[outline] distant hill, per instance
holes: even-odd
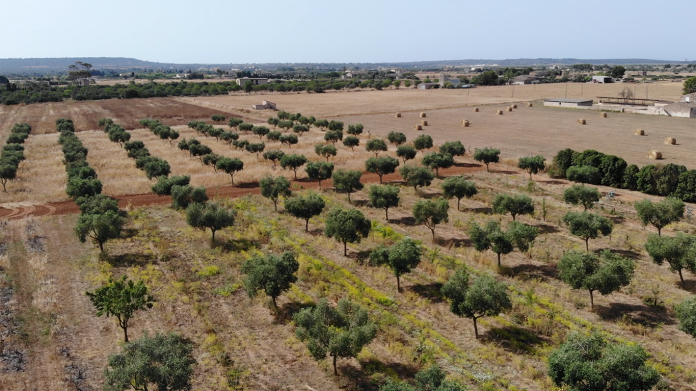
[[[645,59],[585,59],[565,58],[561,59],[549,58],[525,59],[476,59],[400,62],[364,63],[274,63],[256,64],[252,63],[242,64],[205,64],[201,63],[189,64],[161,63],[121,57],[69,57],[65,58],[20,58],[0,59],[0,74],[15,74],[56,73],[65,72],[70,65],[80,61],[92,64],[94,69],[127,71],[147,69],[191,69],[220,67],[221,68],[241,68],[252,66],[263,69],[283,67],[291,67],[325,69],[339,69],[343,67],[350,67],[371,68],[386,67],[420,69],[438,68],[452,66],[496,65],[501,66],[529,66],[568,65],[585,63],[594,64],[627,65],[653,65],[670,63],[675,64],[694,63],[692,62]]]

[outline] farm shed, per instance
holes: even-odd
[[[272,102],[266,100],[265,99],[261,105],[252,105],[252,109],[257,110],[265,110],[269,109],[272,110],[276,110],[276,104]]]
[[[244,86],[247,82],[251,82],[252,85],[260,85],[267,84],[268,82],[268,78],[253,78],[243,77],[245,78],[240,78],[236,79],[236,83],[240,86]]]
[[[595,83],[612,83],[614,82],[612,77],[608,76],[593,76],[592,78],[592,82]]]
[[[417,88],[420,89],[425,90],[430,89],[434,88],[432,87],[436,85],[439,83],[420,83]]]
[[[536,84],[540,84],[539,78],[535,76],[525,75],[514,77],[512,83],[514,85]]]
[[[590,107],[593,105],[593,101],[590,99],[574,99],[559,98],[555,99],[549,99],[544,101],[544,106],[559,107]]]
[[[673,117],[696,118],[696,102],[690,102],[677,102],[664,106],[663,109],[666,114]]]

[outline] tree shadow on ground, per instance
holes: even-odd
[[[691,293],[696,294],[696,280],[690,280],[686,279],[685,278],[683,286],[680,281],[676,281],[675,285],[677,288],[685,290]]]
[[[293,316],[297,313],[303,309],[307,308],[311,308],[315,306],[313,303],[308,303],[290,302],[279,306],[277,310],[273,314],[273,324],[282,324],[284,325],[289,323],[293,320]]]
[[[364,251],[359,251],[355,252],[351,251],[349,252],[347,257],[355,260],[362,265],[363,263],[364,265],[366,261],[368,261],[370,253],[373,251],[371,250],[362,250]]]
[[[523,277],[526,279],[542,279],[542,281],[546,281],[549,279],[559,279],[559,274],[558,269],[552,266],[543,264],[535,264],[527,263],[525,264],[521,264],[505,268],[507,273],[512,277]]]
[[[475,208],[471,207],[467,207],[460,210],[463,212],[468,213],[480,213],[490,215],[494,214],[493,213],[492,208],[488,207],[483,207]]]
[[[409,226],[413,226],[417,225],[415,218],[412,216],[405,216],[396,218],[392,219],[389,219],[389,222],[395,223],[397,224]]]
[[[444,301],[444,297],[441,292],[442,285],[444,284],[437,282],[433,283],[425,284],[415,284],[408,287],[407,290],[411,291],[424,298],[428,299],[434,303],[439,303]]]
[[[233,252],[248,251],[254,248],[260,247],[260,243],[258,241],[254,240],[241,239],[237,240],[236,239],[232,239],[218,245],[225,251],[228,252]]]
[[[556,185],[562,185],[567,184],[567,182],[560,180],[538,180],[535,182],[543,184]]]
[[[345,378],[349,379],[355,389],[372,390],[379,390],[379,385],[372,380],[372,375],[378,373],[396,377],[400,379],[408,379],[413,378],[419,369],[418,367],[400,363],[385,363],[376,358],[371,358],[368,360],[359,360],[360,368],[351,365],[341,366],[339,359],[338,367],[339,375]]]
[[[417,194],[420,198],[427,199],[431,199],[443,196],[441,191],[433,191],[429,189],[420,188],[417,192]]]
[[[123,229],[122,230],[120,236],[121,239],[126,239],[135,237],[138,233],[138,230],[134,228],[125,228]]]
[[[358,207],[365,206],[366,206],[369,204],[369,200],[367,199],[358,199],[352,198],[351,201],[351,205]]]
[[[659,306],[653,307],[651,306],[612,302],[607,306],[595,304],[594,311],[602,320],[613,321],[630,319],[631,322],[650,328],[654,328],[661,324],[670,325],[676,324],[674,320],[667,312],[664,306]]]
[[[621,216],[609,216],[609,219],[615,224],[622,224],[625,220],[625,218]]]
[[[621,256],[625,258],[629,258],[637,260],[641,258],[641,254],[635,251],[629,250],[622,250],[610,248],[603,248],[601,249],[595,250],[594,253],[599,254],[606,250],[610,251],[610,252]]]
[[[469,238],[455,237],[447,237],[436,234],[433,240],[433,243],[445,247],[449,248],[454,247],[463,247],[472,246],[473,242]]]
[[[502,347],[506,350],[513,353],[534,354],[537,346],[547,343],[548,341],[537,333],[531,331],[517,326],[512,325],[503,327],[495,327],[488,330],[485,334],[480,337],[480,340],[485,343],[493,343]]]
[[[104,260],[112,266],[117,267],[123,267],[144,266],[156,260],[152,255],[125,253],[126,254],[110,255],[104,255]]]
[[[453,166],[458,167],[474,167],[478,168],[483,166],[483,164],[470,163],[460,162],[454,162]]]
[[[536,225],[536,227],[539,231],[540,234],[551,234],[560,232],[560,230],[555,226],[547,224],[538,224],[540,225]]]
[[[491,169],[490,172],[493,173],[509,175],[512,175],[521,174],[520,172],[507,170],[495,170]],[[528,175],[527,176],[528,178]]]

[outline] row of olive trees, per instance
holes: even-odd
[[[3,191],[6,192],[6,186],[7,182],[16,178],[19,163],[25,159],[24,150],[24,141],[28,138],[31,131],[31,127],[28,123],[16,124],[12,128],[0,155],[0,182],[3,187]]]

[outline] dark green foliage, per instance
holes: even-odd
[[[358,137],[354,136],[348,136],[343,139],[343,143],[345,147],[350,147],[353,152],[354,152],[354,147],[358,146],[360,144],[360,140]]]
[[[337,151],[336,147],[332,144],[316,144],[315,147],[315,153],[319,156],[325,157],[327,162],[328,162],[330,157],[332,156],[336,156],[337,152]]]
[[[420,263],[422,251],[419,245],[415,240],[408,238],[404,238],[390,247],[387,254],[387,264],[392,270],[397,279],[397,290],[401,292],[400,283],[400,276],[411,272]]]
[[[299,135],[303,135],[301,134],[309,131],[309,127],[306,125],[294,125],[293,128],[293,132],[297,133]],[[340,133],[340,137],[342,137],[342,133],[338,132]]]
[[[397,146],[399,146],[407,141],[406,135],[400,132],[398,132],[390,131],[387,136],[388,141],[393,144]]]
[[[383,185],[375,185],[370,187],[369,196],[370,204],[376,208],[381,208],[385,210],[385,217],[388,222],[388,209],[392,207],[397,207],[399,203],[399,194],[400,190],[397,186]]]
[[[253,127],[254,127],[253,124],[249,123],[245,123],[243,122],[236,126],[240,131],[247,132],[252,131]]]
[[[205,165],[208,166],[212,166],[217,173],[216,163],[223,157],[214,153],[210,153],[210,154],[205,155],[201,158],[201,162]]]
[[[553,162],[561,171],[561,177],[564,178],[566,177],[566,171],[569,167],[573,165],[573,157],[578,153],[569,148],[559,151],[555,157],[554,156]]]
[[[477,278],[471,283],[468,271],[464,266],[457,270],[443,286],[441,292],[450,302],[450,309],[456,316],[471,318],[474,324],[475,336],[479,337],[477,325],[477,320],[482,317],[489,316],[495,316],[512,308],[512,304],[507,292],[508,288],[504,283],[496,281],[492,276],[484,275]]]
[[[644,193],[651,194],[656,194],[656,175],[659,170],[655,165],[648,165],[641,168],[636,175],[636,190]]]
[[[447,178],[442,182],[441,187],[443,191],[443,197],[447,199],[453,198],[457,198],[457,209],[460,210],[460,202],[463,197],[470,198],[478,193],[478,191],[474,183],[465,179],[464,177],[459,175],[460,176],[452,176]]]
[[[245,150],[250,153],[255,153],[257,156],[257,160],[259,156],[265,149],[265,143],[261,142],[262,143],[249,143],[249,144],[245,146]]]
[[[230,175],[231,179],[232,185],[234,185],[234,174],[235,172],[243,170],[244,164],[240,159],[236,158],[228,158],[224,157],[217,160],[216,165],[216,169],[224,172]]]
[[[584,211],[585,212],[568,212],[563,217],[563,221],[569,228],[571,234],[578,236],[586,242],[586,251],[589,251],[589,239],[595,239],[601,235],[604,236],[610,235],[613,230],[613,222],[608,218],[595,214]]]
[[[6,186],[7,182],[16,178],[17,169],[18,169],[17,165],[9,163],[0,162],[0,182],[3,187],[3,191],[6,192]]]
[[[384,175],[394,173],[396,169],[399,165],[399,161],[393,157],[387,156],[381,157],[372,157],[367,159],[365,165],[367,172],[372,173],[376,173],[380,178],[380,183],[382,183],[382,179]]]
[[[678,273],[683,286],[685,283],[682,272],[685,268],[696,275],[696,236],[685,234],[680,232],[674,237],[662,237],[654,234],[650,235],[645,245],[646,250],[654,262],[659,265],[666,261],[670,266],[670,270]]]
[[[344,123],[343,122],[331,120],[327,126],[329,130],[334,131],[342,131],[344,127]]]
[[[274,306],[277,310],[277,305],[276,300],[278,296],[290,289],[291,284],[297,281],[295,274],[299,268],[299,264],[292,253],[285,251],[282,255],[254,256],[243,264],[241,269],[242,273],[246,275],[243,280],[244,284],[244,288],[249,297],[254,297],[259,291],[263,291],[266,295],[271,297]]]
[[[561,387],[566,387],[571,391],[645,391],[650,390],[660,381],[660,375],[653,367],[646,364],[648,356],[644,349],[639,345],[622,343],[608,344],[600,334],[596,333],[589,336],[574,333],[569,336],[567,341],[551,353],[548,359],[549,375],[556,386]]]
[[[676,188],[673,194],[674,197],[686,202],[696,202],[696,170],[691,170],[680,173],[678,180]]]
[[[279,141],[283,144],[287,144],[290,148],[292,144],[293,145],[298,143],[298,138],[296,135],[292,134],[284,134],[280,136]]]
[[[277,209],[277,202],[281,196],[285,197],[289,197],[291,194],[290,186],[290,182],[285,178],[281,176],[275,177],[270,176],[266,176],[260,180],[261,193],[263,197],[273,200],[275,212]]]
[[[211,119],[216,122],[221,122],[225,121],[226,117],[222,115],[219,115],[215,114],[217,115],[212,115]]]
[[[516,220],[516,216],[527,214],[532,215],[535,209],[533,202],[529,196],[522,194],[497,194],[492,203],[492,209],[494,213],[501,214],[510,213],[514,221]]]
[[[321,181],[331,178],[333,171],[334,167],[333,163],[327,162],[310,162],[306,164],[305,170],[310,180],[317,180],[319,183],[319,189],[321,189]]]
[[[489,249],[497,254],[498,267],[501,268],[501,255],[507,254],[511,252],[516,248],[521,251],[526,253],[538,235],[538,228],[513,221],[510,224],[507,231],[502,231],[498,221],[490,220],[483,228],[475,223],[471,223],[469,230],[469,235],[473,243],[474,247],[477,251],[485,251]]]
[[[173,185],[170,190],[172,201],[172,207],[176,209],[185,209],[192,203],[202,203],[208,200],[205,187],[200,187],[194,188],[189,185]]]
[[[176,334],[163,335],[158,333],[151,339],[146,332],[143,337],[131,343],[125,344],[121,353],[109,356],[109,365],[104,372],[105,385],[103,389],[107,391],[144,390],[152,389],[172,391],[189,391],[192,386],[191,381],[194,371],[193,367],[196,363],[193,353],[193,344],[189,341]]]
[[[436,225],[442,222],[448,222],[448,214],[449,204],[447,200],[442,198],[435,200],[425,200],[417,201],[413,208],[413,216],[418,224],[422,224],[431,230],[432,236],[434,240],[434,232]]]
[[[326,299],[321,299],[314,308],[307,308],[292,316],[297,327],[296,334],[301,341],[305,341],[310,354],[317,360],[323,360],[327,354],[333,359],[334,375],[338,374],[336,364],[337,358],[347,358],[356,357],[365,346],[373,340],[377,331],[377,325],[369,319],[368,312],[358,305],[344,299],[339,300],[337,307],[330,306]]]
[[[297,180],[297,169],[303,165],[307,163],[307,159],[304,155],[292,154],[290,155],[284,155],[280,161],[281,167],[285,169],[289,169],[293,170],[294,174],[294,179]]]
[[[81,243],[83,243],[89,238],[98,244],[101,252],[104,253],[104,244],[107,240],[119,238],[121,233],[124,222],[124,218],[116,212],[112,210],[108,210],[104,213],[98,214],[81,214],[77,221],[74,231]]]
[[[580,185],[574,185],[565,190],[563,196],[566,203],[583,206],[585,210],[592,208],[600,199],[601,195],[597,188]]]
[[[148,179],[163,177],[165,177],[169,175],[171,171],[170,166],[165,160],[158,158],[151,158],[144,164],[143,169]]]
[[[452,156],[461,156],[465,155],[466,150],[461,141],[452,141],[446,142],[442,145],[441,145],[439,149],[440,153],[444,154],[448,154]]]
[[[669,196],[675,193],[677,189],[681,175],[687,172],[686,166],[672,164],[670,163],[660,168],[656,174],[655,185],[656,194],[662,196]]]
[[[633,190],[637,190],[637,174],[640,172],[637,166],[632,164],[626,167],[624,171],[624,175],[623,180],[621,187],[626,189]]]
[[[428,135],[423,134],[419,136],[413,141],[413,145],[415,149],[419,151],[423,151],[425,150],[433,147],[433,142],[432,137]]]
[[[277,126],[285,131],[287,131],[292,128],[294,127],[293,121],[283,120],[282,120],[278,122]]]
[[[343,243],[344,245],[344,256],[347,256],[347,243],[359,243],[361,239],[367,237],[371,229],[371,221],[364,217],[363,213],[356,209],[348,209],[336,208],[330,211],[326,220],[325,235]]]
[[[661,229],[667,225],[677,221],[683,217],[685,208],[684,202],[675,198],[668,197],[658,202],[653,202],[647,199],[642,201],[638,201],[634,205],[639,218],[645,227],[648,223],[656,227],[658,231],[658,235],[661,235]]]
[[[601,184],[605,186],[615,187],[619,188],[623,186],[625,171],[627,167],[627,163],[624,159],[611,155],[604,155],[601,160],[600,164],[598,168],[602,176],[601,180]]]
[[[396,154],[399,157],[404,161],[404,163],[408,160],[414,159],[416,157],[417,151],[413,146],[407,145],[401,145],[397,147]]]
[[[621,257],[606,250],[599,256],[593,253],[572,250],[567,252],[562,256],[558,266],[560,278],[574,289],[585,289],[590,293],[591,307],[594,309],[593,292],[597,291],[604,295],[610,294],[629,284],[633,276],[635,264],[632,260]]]
[[[568,180],[576,182],[591,184],[597,185],[601,183],[601,175],[598,168],[591,166],[570,166],[566,171],[566,176]]]
[[[324,136],[325,141],[330,142],[335,145],[336,142],[343,140],[343,132],[339,130],[331,130],[327,132],[326,132]]]
[[[545,170],[545,158],[540,155],[530,157],[520,157],[518,163],[518,167],[525,170],[529,173],[530,179],[532,181],[532,174],[536,174],[541,171]]]
[[[124,333],[124,341],[128,343],[128,324],[133,315],[137,311],[146,310],[153,307],[154,298],[148,294],[148,290],[143,281],[133,282],[124,276],[119,280],[114,280],[110,278],[106,286],[101,287],[93,292],[85,292],[97,311],[96,315],[99,316],[105,315],[106,317],[113,316],[117,319],[118,324],[122,329]]]
[[[188,149],[189,152],[191,156],[201,158],[202,160],[202,156],[208,155],[208,154],[212,153],[212,149],[207,146],[203,144],[197,143],[193,143],[189,142]]]
[[[696,76],[693,76],[686,79],[683,84],[683,94],[690,94],[696,92]]]
[[[229,211],[225,209],[218,204],[214,203],[205,203],[193,202],[186,209],[186,218],[187,222],[191,227],[205,230],[206,228],[211,229],[212,235],[211,242],[215,243],[215,233],[219,230],[233,225],[235,220],[235,215],[234,211]]]
[[[675,310],[676,316],[679,321],[679,328],[686,333],[696,338],[696,296],[691,296],[691,297],[684,299],[679,305],[675,306]]]
[[[447,153],[434,152],[428,154],[423,157],[422,162],[423,165],[435,170],[436,176],[440,177],[439,176],[439,168],[447,168],[451,167],[454,163],[453,156]]]
[[[101,193],[102,189],[102,182],[98,179],[89,179],[73,178],[69,178],[67,183],[66,190],[67,195],[74,200],[81,197],[93,196]]]
[[[273,162],[273,166],[275,167],[277,163],[285,154],[283,151],[276,149],[272,150],[270,150],[264,153],[263,156],[265,160],[269,160]]]
[[[431,170],[425,167],[421,166],[404,165],[400,170],[400,174],[405,181],[408,186],[413,186],[416,192],[418,187],[423,187],[430,186],[434,177],[434,176]]]
[[[493,148],[488,147],[481,149],[475,149],[474,156],[474,160],[482,162],[487,166],[487,173],[489,170],[489,163],[498,163],[499,159],[500,151],[501,150]]]
[[[108,211],[119,212],[118,204],[117,200],[102,194],[97,194],[99,195],[78,198],[75,202],[79,207],[82,214],[103,214]]]
[[[386,384],[379,388],[379,391],[467,391],[469,388],[457,381],[449,380],[445,380],[447,374],[436,364],[430,365],[430,367],[423,369],[416,373],[413,385],[406,382],[399,382],[389,379]]]
[[[258,136],[259,136],[260,139],[265,136],[270,132],[270,129],[264,126],[254,126],[252,129],[252,133]]]
[[[243,123],[243,120],[240,118],[230,118],[228,121],[228,126],[233,128],[237,129],[239,125]]]
[[[348,128],[347,133],[352,135],[356,136],[363,133],[364,126],[362,124],[358,123],[359,124],[352,124],[348,126]]]
[[[360,171],[354,170],[348,170],[340,169],[333,172],[332,178],[333,184],[336,191],[341,192],[346,192],[348,195],[348,199],[349,203],[351,202],[350,195],[353,192],[363,189],[364,185],[360,181],[362,174]]]
[[[238,133],[230,132],[224,132],[220,134],[220,139],[224,141],[229,144],[230,144],[234,141],[239,139],[239,137]],[[279,133],[277,132],[269,132],[269,135],[267,135],[267,139],[271,140],[271,133]]]
[[[156,194],[160,196],[167,195],[171,195],[171,190],[173,186],[185,186],[189,185],[190,180],[190,176],[173,176],[168,178],[166,177],[159,177],[157,183],[152,186],[152,191]]]
[[[304,219],[306,222],[306,232],[308,232],[308,223],[311,218],[320,214],[323,210],[325,206],[325,201],[317,194],[312,193],[305,197],[301,196],[291,197],[285,201],[285,210],[294,217]]]
[[[384,140],[380,139],[371,139],[367,141],[366,146],[366,151],[375,153],[375,156],[378,156],[379,153],[388,150],[388,148]]]

